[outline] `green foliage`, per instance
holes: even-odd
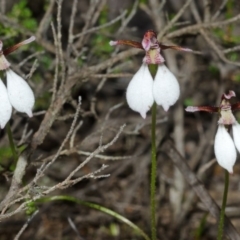
[[[19,153],[20,153],[24,150],[26,146],[24,145],[20,146],[20,147],[16,149],[16,152],[17,156],[15,158],[15,162],[14,160],[10,166],[9,170],[12,172],[14,172],[15,169],[17,164],[18,154]],[[11,150],[11,157],[14,157],[13,152],[13,150]],[[1,157],[1,153],[0,155]]]
[[[135,232],[136,234],[140,235],[146,240],[150,240],[150,239],[146,233],[140,228],[129,220],[123,216],[112,210],[95,203],[90,203],[92,202],[85,201],[66,195],[60,195],[58,196],[48,197],[44,197],[37,200],[36,202],[39,203],[49,202],[56,201],[68,201],[88,207],[104,213],[113,217],[116,219],[117,219],[124,223],[131,228],[131,230]],[[114,234],[112,233],[116,234],[116,230],[117,225],[113,226],[110,225],[110,230],[112,235]],[[114,232],[112,232],[113,229]]]
[[[109,52],[110,54],[113,50],[113,46],[112,48],[109,44],[109,38],[100,33],[94,37],[92,42],[91,44],[93,47],[93,53],[98,57],[104,57],[104,59],[109,58]]]
[[[120,232],[119,231],[119,225],[115,223],[111,223],[109,227],[110,233],[111,235],[116,237],[119,236]]]
[[[43,54],[39,60],[39,64],[44,68],[49,69],[52,63],[52,59],[49,55],[45,54]]]
[[[213,29],[213,32],[215,35],[216,36],[223,41],[223,44],[238,44],[240,40],[240,37],[238,33],[238,35],[234,35],[234,29],[235,25],[233,24],[229,24],[223,28],[219,28]],[[227,1],[226,9],[225,18],[228,19],[232,18],[234,15],[234,10],[233,12],[234,6],[234,1],[232,0],[228,0],[230,1]]]
[[[8,27],[4,26],[1,22],[0,24],[0,35],[5,37],[9,37],[8,41],[9,43],[9,44],[13,45],[14,41],[13,43],[13,39],[9,38],[15,36],[19,33],[17,31],[10,27]],[[4,48],[5,48],[5,42],[6,42],[5,40],[3,44]]]
[[[12,9],[7,15],[7,16],[11,18],[25,29],[35,32],[37,28],[37,21],[32,17],[32,13],[30,9],[27,6],[27,0],[20,0],[19,2],[15,3]],[[4,43],[4,49],[8,46],[14,45],[16,43],[14,37],[19,36],[19,33],[22,32],[22,28],[21,30],[16,28],[10,27],[4,24],[0,23],[0,35],[4,37],[5,38]],[[21,47],[24,48],[25,46]]]
[[[212,74],[210,75],[217,76],[219,75],[219,68],[216,66],[212,64],[208,66],[208,71]]]
[[[225,38],[224,37],[225,32],[224,32],[222,28],[214,28],[216,29],[212,29],[214,30],[212,31],[214,35],[221,39]]]
[[[99,21],[98,19],[99,25],[101,25],[106,24],[108,21],[107,17],[108,19],[108,8],[105,6],[100,14]]]
[[[233,0],[228,0],[226,5],[227,9],[225,16],[228,20],[230,18],[233,17],[234,2]]]
[[[233,75],[233,81],[238,82],[239,84],[240,80],[240,74],[235,74],[237,75]]]
[[[193,106],[194,104],[193,99],[191,98],[187,98],[185,99],[184,100],[184,106]]]
[[[11,161],[13,156],[13,153],[10,145],[6,147],[1,147],[0,150],[0,164],[4,166],[5,166],[9,165],[9,161]],[[16,166],[16,162],[14,160],[11,165],[10,165],[8,170],[12,172],[14,171]],[[25,148],[25,145],[20,146],[17,150],[17,152],[21,153]]]
[[[34,201],[30,201],[32,202],[27,203],[27,207],[26,211],[25,211],[27,215],[32,215],[37,209],[37,207]]]
[[[0,163],[4,162],[3,161],[3,160],[8,159],[12,157],[12,152],[10,146],[8,147],[1,147],[0,150],[0,154],[1,158],[0,159]]]
[[[118,22],[108,27],[106,28],[108,29],[103,29],[99,30],[96,34],[92,39],[90,44],[94,55],[95,55],[98,57],[102,57],[102,59],[106,59],[109,58],[109,54],[113,51],[113,47],[109,45],[109,33],[114,33],[119,26],[119,24]],[[106,6],[101,13],[98,22],[98,26],[100,26],[107,23],[109,21],[108,16],[108,9]]]
[[[9,161],[11,161],[11,158],[12,158],[13,154],[12,154],[12,151],[10,146],[9,147],[2,147],[0,148],[0,156],[2,157],[0,158],[0,163],[1,163],[1,165],[3,165],[3,166],[9,166],[9,169],[8,170],[12,172],[14,171],[15,168],[15,163],[13,161],[12,164],[9,166]]]
[[[235,52],[231,52],[233,53],[228,54],[228,58],[232,61],[237,61],[239,58],[239,54]]]
[[[19,23],[25,27],[25,28],[29,30],[34,31],[37,29],[37,21],[32,17],[32,13],[30,9],[27,6],[27,0],[22,0],[15,4],[14,5],[11,11],[8,15],[9,17],[17,19]]]
[[[37,98],[35,104],[34,108],[35,110],[38,109],[47,109],[49,105],[51,98],[52,94],[48,91],[45,91],[42,95]],[[42,79],[41,80],[42,82]]]
[[[77,61],[79,66],[83,66],[84,62],[84,59],[82,58],[78,58],[78,60]]]
[[[196,229],[195,233],[195,237],[194,239],[198,240],[202,239],[204,231],[207,221],[208,213],[205,213],[201,220],[201,221],[198,228]]]
[[[224,28],[216,28],[212,30],[214,31],[212,31],[214,35],[220,39],[223,43],[223,44],[227,45],[232,44],[238,44],[240,40],[240,36],[238,35],[234,35],[233,32],[234,29],[232,25],[231,27],[230,25]]]

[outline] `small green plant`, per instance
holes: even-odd
[[[90,202],[81,200],[70,196],[64,195],[59,195],[61,196],[45,197],[41,198],[36,201],[37,204],[41,203],[57,201],[68,201],[88,207],[102,212],[111,216],[127,225],[132,228],[133,231],[140,235],[146,240],[150,240],[150,239],[146,233],[140,228],[129,220],[123,216],[112,210],[95,203]],[[109,228],[111,235],[115,236],[118,234],[117,225],[115,224],[111,224]],[[34,210],[35,204],[32,203],[34,202],[30,202],[29,205],[29,211]]]
[[[27,0],[20,0],[18,3],[14,4],[14,5],[11,11],[8,15],[10,17],[18,20],[19,23],[27,29],[32,31],[36,31],[38,24],[37,26],[37,21],[32,17],[32,13],[30,9],[28,8],[27,4]]]
[[[28,202],[26,207],[27,207],[26,211],[25,211],[27,215],[32,215],[37,209],[36,203],[33,201],[29,201],[31,202]]]

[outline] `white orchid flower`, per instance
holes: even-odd
[[[229,94],[223,94],[221,103],[220,107],[204,106],[194,107],[190,106],[186,108],[186,111],[191,112],[200,111],[213,112],[220,113],[220,118],[218,122],[218,129],[215,137],[214,144],[214,151],[218,164],[225,169],[230,173],[233,173],[233,167],[236,161],[237,157],[237,153],[236,148],[240,153],[240,126],[233,115],[232,111],[240,109],[240,103],[230,104],[230,99],[236,96],[234,91],[229,91]],[[233,139],[227,130],[228,128],[229,131],[232,126],[233,135]]]
[[[151,107],[154,101],[159,105],[161,105],[165,111],[168,111],[169,107],[175,104],[179,97],[180,93],[180,89],[179,84],[176,78],[164,64],[164,59],[160,53],[160,50],[168,49],[169,48],[182,51],[191,51],[190,49],[184,48],[177,46],[168,46],[161,44],[158,42],[156,33],[152,30],[148,30],[145,34],[143,39],[141,43],[139,42],[128,40],[124,40],[110,41],[110,46],[119,45],[126,45],[144,50],[145,50],[145,56],[143,59],[143,64],[131,80],[127,89],[127,101],[130,108],[135,111],[139,112],[142,117],[145,118],[147,112]],[[147,65],[152,64],[158,65],[158,69],[154,81],[149,71]]]
[[[10,64],[4,56],[14,51],[21,46],[35,40],[35,37],[32,37],[6,50],[2,50],[2,43],[0,40],[0,70],[5,71],[6,75],[7,89],[1,78],[0,81],[0,128],[4,128],[7,122],[10,120],[13,106],[17,111],[25,113],[30,117],[32,117],[32,109],[34,105],[35,100],[33,92],[26,81],[21,77],[10,69]]]

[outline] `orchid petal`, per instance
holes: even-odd
[[[232,97],[236,97],[236,95],[234,91],[230,90],[228,94],[223,94],[222,99],[228,99],[228,100],[232,98]]]
[[[146,51],[149,51],[151,46],[151,44],[150,40],[147,39],[143,39],[142,42],[143,49]]]
[[[214,112],[218,112],[219,110],[219,108],[218,107],[206,106],[188,106],[185,110],[185,111],[190,112],[203,111],[212,113]]]
[[[146,119],[146,114],[153,104],[154,101],[152,91],[153,83],[153,79],[150,73],[147,65],[144,64],[143,63],[141,67],[133,77],[129,84],[127,88],[126,96],[129,107],[133,110],[139,112],[142,117]]]
[[[152,30],[148,30],[144,35],[142,42],[142,46],[145,51],[147,52],[152,48],[157,49],[155,48],[159,48],[159,44],[157,38],[157,34]]]
[[[7,88],[9,99],[12,105],[17,111],[26,113],[29,117],[32,117],[32,109],[34,105],[35,100],[33,92],[25,80],[18,75],[10,69],[6,71],[7,77]]]
[[[215,155],[219,165],[223,167],[225,169],[230,173],[233,173],[233,166],[235,163],[237,156],[236,151],[233,140],[232,139],[224,126],[225,125],[219,125],[215,138],[214,147]]]
[[[8,121],[10,120],[11,115],[12,111],[12,107],[9,101],[9,100],[6,87],[0,78],[0,127],[3,129]]]
[[[173,105],[178,100],[180,93],[180,89],[179,84],[176,78],[164,64],[159,64],[157,72],[154,80],[153,89],[153,95],[155,100],[158,105],[162,105],[165,111],[168,111],[169,107]]]
[[[178,46],[169,46],[161,44],[159,44],[161,49],[163,50],[168,49],[172,49],[180,51],[191,52],[192,52],[192,49],[182,47]]]
[[[8,48],[4,50],[3,49],[3,53],[5,56],[13,52],[18,49],[18,48],[22,46],[30,43],[34,41],[35,41],[36,37],[35,36],[31,36],[31,37],[19,43],[15,44],[15,45]]]

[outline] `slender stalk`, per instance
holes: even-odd
[[[98,204],[85,201],[69,196],[65,195],[61,195],[57,196],[49,197],[44,197],[37,200],[36,202],[39,203],[43,202],[60,201],[62,200],[74,202],[97,210],[114,217],[119,220],[131,227],[131,228],[139,234],[146,240],[150,240],[150,239],[147,234],[136,225],[129,220],[123,216],[109,209]]]
[[[9,123],[9,121],[6,125],[7,132],[10,146],[14,160],[15,164],[17,162],[18,156],[15,146],[13,139],[11,128]]]
[[[152,118],[151,131],[151,174],[150,185],[150,189],[151,217],[151,238],[152,240],[156,240],[157,239],[156,228],[156,202],[155,198],[156,186],[156,174],[157,168],[156,149],[156,120],[157,106],[155,102],[154,101],[151,111]],[[154,79],[155,76],[157,71],[157,65],[149,65],[149,69]]]
[[[222,240],[223,234],[224,224],[225,210],[227,201],[227,197],[229,184],[229,173],[226,169],[225,171],[225,177],[224,190],[222,204],[221,210],[219,223],[218,228],[218,233],[217,240]]]
[[[157,168],[156,151],[156,112],[157,106],[155,102],[154,103],[152,107],[152,116],[151,137],[151,185],[151,191],[150,195],[151,201],[151,232],[152,240],[156,240],[156,203],[155,199],[156,185],[156,172]]]

